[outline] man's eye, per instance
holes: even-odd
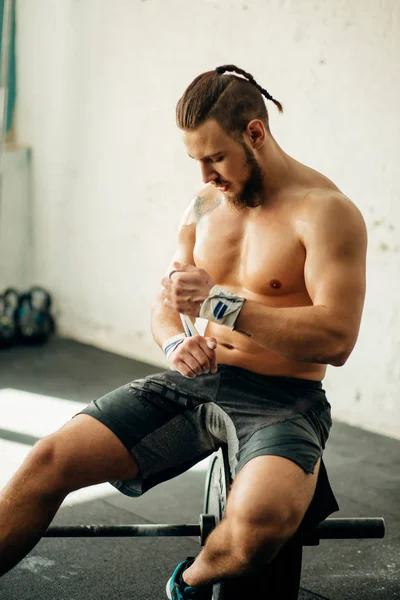
[[[213,160],[215,161],[212,162],[221,162],[223,159],[223,157],[219,157]]]

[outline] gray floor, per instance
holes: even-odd
[[[320,598],[332,600],[386,600],[400,598],[400,442],[336,422],[324,457],[341,509],[335,516],[385,516],[387,530],[384,540],[346,541],[323,541],[319,547],[305,548],[301,600]],[[0,596],[2,600],[63,600],[136,599],[143,600],[164,598],[165,583],[176,564],[183,558],[198,553],[198,541],[193,538],[110,539],[43,539],[23,562],[0,580]],[[14,348],[0,353],[0,388],[14,388],[81,402],[87,402],[126,382],[158,370],[150,366],[67,340],[55,339],[42,348]],[[61,508],[53,524],[181,522],[196,523],[202,508],[204,473],[191,471],[152,490],[140,499],[130,499],[120,494]],[[0,428],[0,438],[30,444],[36,442],[34,437]]]

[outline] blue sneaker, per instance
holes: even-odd
[[[166,593],[169,600],[212,600],[212,586],[207,585],[207,586],[196,587],[187,585],[184,581],[182,577],[184,571],[194,563],[194,557],[188,557],[183,562],[179,563],[167,584],[166,589]]]

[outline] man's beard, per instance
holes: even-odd
[[[249,168],[249,174],[247,179],[243,185],[241,190],[236,193],[228,191],[225,195],[230,204],[231,204],[237,208],[253,208],[259,206],[263,200],[262,196],[264,189],[264,183],[262,171],[250,149],[243,142],[243,147],[246,157],[246,164]]]

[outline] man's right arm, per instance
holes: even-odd
[[[152,306],[152,315],[151,324],[153,337],[161,348],[167,339],[184,331],[179,313],[173,311],[164,305],[163,289],[161,285]],[[179,226],[178,245],[176,252],[171,261],[166,274],[166,277],[172,269],[172,265],[174,261],[195,265],[194,260],[193,253],[195,242],[196,217],[195,212],[195,204],[196,200],[193,200],[184,213]]]
[[[168,361],[171,368],[178,371],[186,377],[193,377],[202,373],[217,372],[217,367],[215,350],[218,340],[198,335],[184,339],[169,356]],[[185,331],[179,314],[164,305],[163,287],[161,286],[152,305],[152,313],[151,326],[153,336],[160,348],[169,339]],[[178,247],[167,271],[166,276],[171,272],[173,262],[195,265],[193,253],[195,244],[196,226],[199,215],[200,198],[198,196],[186,210],[180,222],[178,240]]]

